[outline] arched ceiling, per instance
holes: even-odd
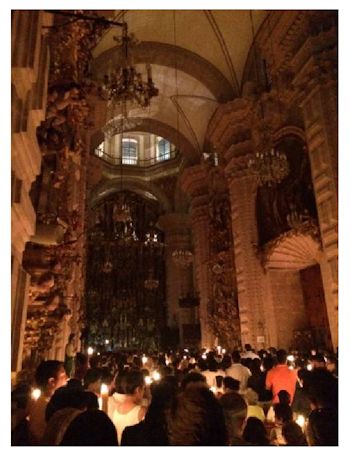
[[[145,76],[144,64],[151,63],[153,80],[159,91],[159,96],[151,99],[151,108],[128,113],[130,118],[138,117],[152,120],[155,126],[158,120],[163,125],[167,125],[171,130],[175,129],[188,141],[199,156],[203,148],[205,136],[209,120],[220,103],[231,100],[240,95],[242,78],[246,61],[252,42],[252,25],[249,10],[171,10],[117,10],[112,12],[103,12],[104,16],[120,21],[124,18],[128,25],[129,33],[134,35],[140,43],[131,50],[135,66]],[[121,28],[113,27],[106,31],[93,51],[92,73],[95,78],[100,80],[111,69],[118,65],[119,53],[114,37],[121,35]],[[253,10],[252,15],[255,33],[266,16],[266,10]]]

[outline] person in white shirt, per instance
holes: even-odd
[[[245,366],[240,363],[241,359],[240,354],[237,350],[232,353],[232,363],[225,371],[227,376],[229,376],[239,381],[240,383],[240,393],[244,393],[247,388],[247,383],[250,376],[252,375],[250,370]]]
[[[245,351],[240,353],[241,359],[260,359],[258,355],[253,351],[251,345],[249,344],[245,344],[244,349],[245,347]]]

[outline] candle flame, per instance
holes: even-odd
[[[32,390],[31,395],[32,399],[36,401],[40,398],[41,394],[41,390],[37,388]]]

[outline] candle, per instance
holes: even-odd
[[[304,429],[305,423],[305,417],[303,415],[299,414],[297,417],[296,422],[302,429]]]
[[[311,371],[313,367],[312,364],[308,364],[307,366],[307,370],[310,371]]]
[[[101,393],[102,404],[102,408],[101,410],[107,414],[108,412],[108,404],[109,390],[107,385],[105,384],[101,384],[100,395]]]
[[[41,390],[37,388],[36,388],[32,390],[31,394],[31,398],[36,401],[40,398],[41,394]]]
[[[94,349],[92,347],[88,347],[87,352],[89,356],[92,356],[94,352]]]
[[[212,386],[211,388],[210,386],[210,391],[214,392],[212,393],[215,394],[216,394],[217,390],[218,389],[214,386]]]
[[[105,344],[108,345],[109,343],[109,339],[105,339]]]
[[[288,355],[287,358],[288,361],[293,362],[295,361],[295,359],[293,355]]]
[[[148,359],[145,355],[142,357],[142,361],[143,365],[147,363]]]
[[[161,377],[159,372],[158,371],[154,371],[152,375],[153,379],[156,381],[160,380]]]
[[[226,353],[226,349],[224,347],[222,350],[222,354],[225,354]]]

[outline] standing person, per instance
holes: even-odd
[[[65,351],[65,358],[64,365],[66,373],[68,377],[69,378],[73,376],[74,372],[75,361],[76,353],[76,349],[75,334],[71,333],[68,339],[67,346],[66,344]]]
[[[252,445],[243,438],[243,432],[245,428],[247,417],[248,406],[245,400],[240,394],[233,392],[222,395],[219,401],[223,409],[229,445],[235,445],[239,446],[244,445]]]
[[[146,411],[146,408],[141,405],[144,393],[145,385],[144,378],[142,372],[137,370],[129,370],[120,376],[120,380],[117,387],[118,392],[109,398],[108,407],[108,414],[116,428],[118,437],[118,443],[121,444],[121,440],[124,429],[128,426],[132,426],[138,423],[144,419]],[[125,395],[122,397],[119,395],[121,394]]]
[[[241,359],[239,351],[232,351],[232,363],[225,371],[227,376],[229,376],[239,381],[240,383],[240,392],[242,393],[246,392],[248,380],[252,375],[250,370],[245,366],[241,364]]]
[[[286,390],[289,394],[291,399],[290,402],[292,402],[295,394],[297,379],[297,372],[293,369],[291,370],[286,363],[287,361],[287,354],[285,350],[281,349],[277,351],[277,365],[268,371],[266,378],[266,390],[272,390],[273,398],[273,403],[279,403],[278,393],[282,390]]]
[[[250,344],[245,344],[244,349],[245,347],[245,351],[240,354],[242,360],[243,359],[260,359],[259,355],[254,352]]]
[[[46,408],[52,396],[57,389],[65,385],[67,381],[67,377],[63,363],[57,360],[48,360],[39,364],[35,374],[35,381],[37,386],[41,391],[41,395],[37,400],[30,403],[29,410],[29,429],[30,441],[32,445],[39,445],[45,432],[46,424],[45,416]]]

